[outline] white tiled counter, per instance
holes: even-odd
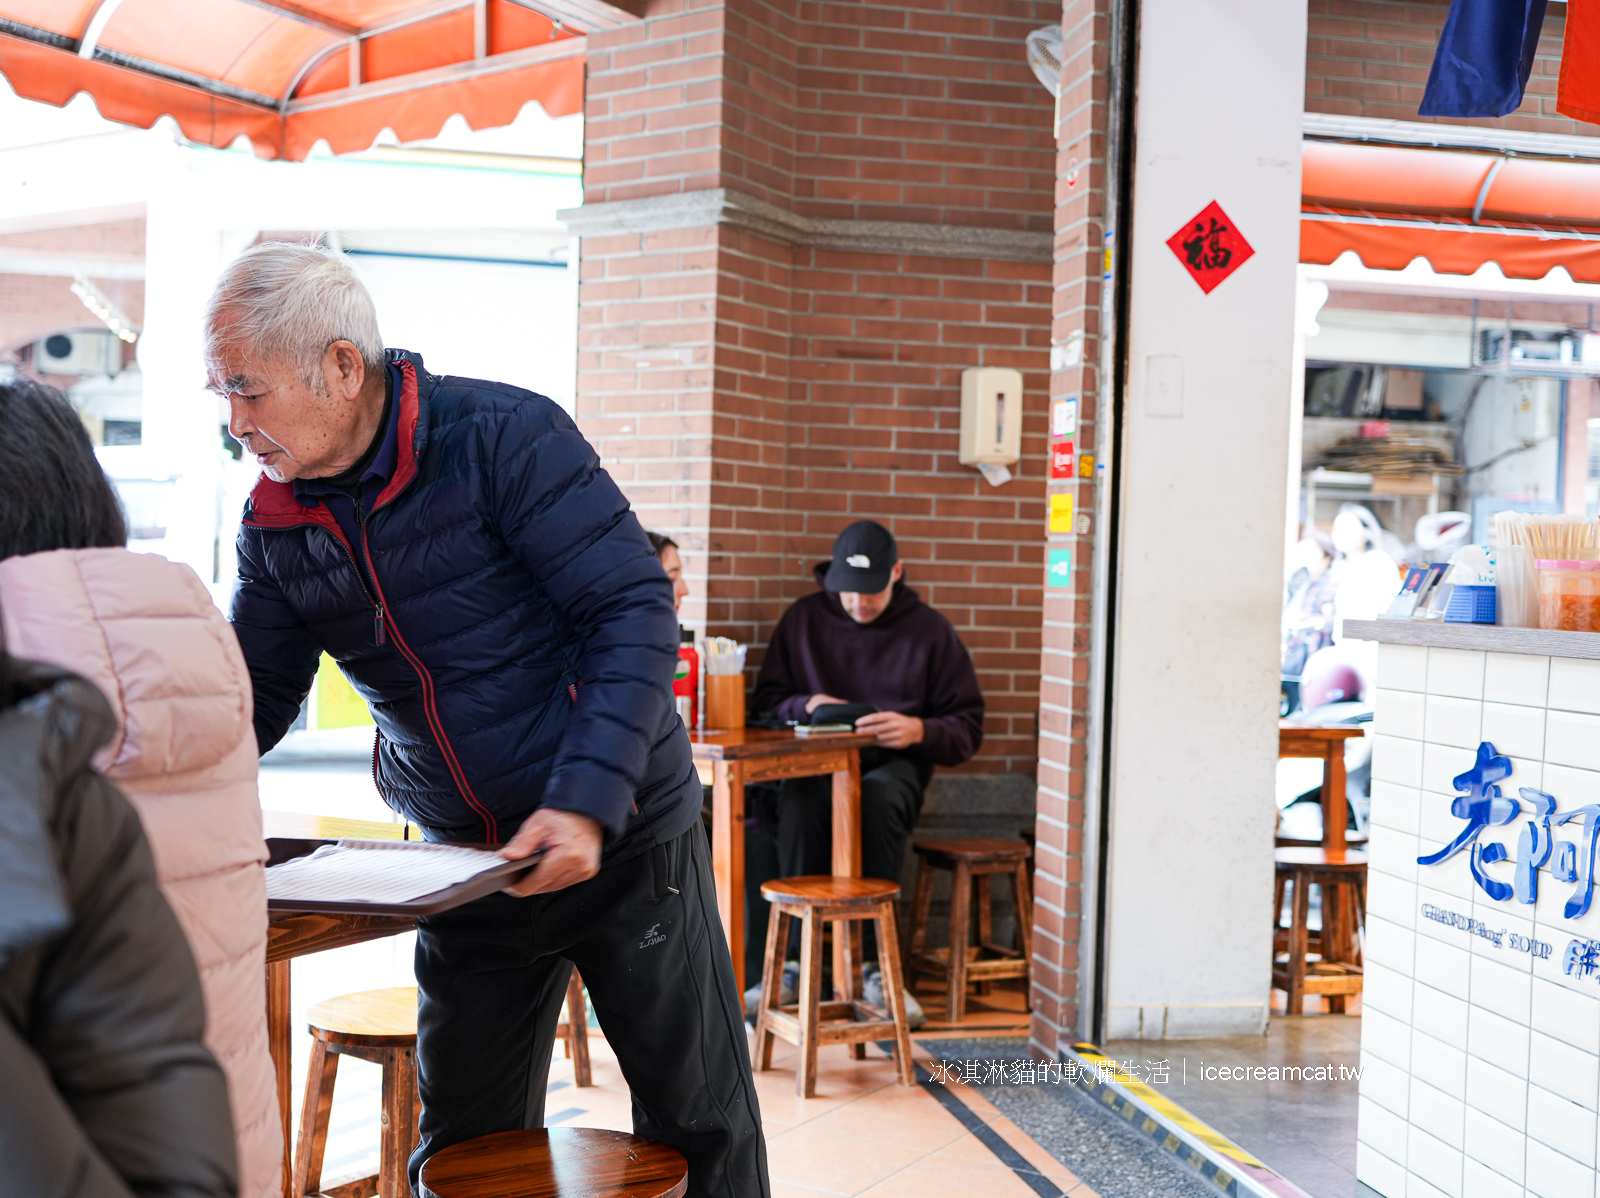
[[[1385,1198],[1597,1198],[1595,1174],[1600,1102],[1600,894],[1596,894],[1594,855],[1600,824],[1600,635],[1380,621],[1346,624],[1346,634],[1381,641],[1375,719],[1357,1176]],[[1418,862],[1451,846],[1456,850],[1432,865]]]

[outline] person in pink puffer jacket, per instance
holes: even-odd
[[[161,889],[175,912],[199,969],[207,1011],[206,1044],[224,1068],[237,1136],[241,1198],[265,1198],[281,1192],[282,1137],[266,1030],[264,973],[266,934],[264,862],[250,678],[233,632],[193,570],[155,555],[129,552],[121,508],[69,403],[53,390],[28,382],[0,384],[0,607],[5,642],[13,654],[65,668],[93,682],[109,700],[120,729],[94,763],[134,804],[153,850]]]

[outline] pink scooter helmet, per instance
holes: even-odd
[[[1363,683],[1359,673],[1334,648],[1325,648],[1313,654],[1307,661],[1302,673],[1300,691],[1301,707],[1308,711],[1329,703],[1357,701],[1362,697]]]

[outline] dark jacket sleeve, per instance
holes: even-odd
[[[935,697],[922,717],[924,721],[923,753],[933,764],[946,767],[958,765],[974,755],[982,743],[985,705],[969,652],[952,627],[946,623],[946,637],[938,652],[930,659],[927,694]]]
[[[44,1063],[8,1021],[0,1020],[0,1076],[6,1079],[0,1090],[0,1159],[5,1160],[6,1184],[17,1194],[70,1195],[74,1198],[133,1198],[133,1193],[92,1144],[54,1084]]]
[[[488,481],[501,534],[574,632],[581,651],[575,662],[576,700],[541,805],[590,815],[615,836],[625,828],[654,743],[676,723],[670,688],[677,659],[678,627],[671,586],[629,504],[571,420],[549,400],[535,396],[504,417],[492,455],[492,476]]]
[[[805,706],[812,693],[804,680],[798,676],[795,666],[792,640],[795,621],[791,619],[792,605],[780,619],[770,638],[753,693],[752,706],[755,713],[774,713],[784,720],[805,721],[807,717]]]
[[[278,743],[295,720],[313,683],[322,648],[263,566],[259,531],[242,525],[237,541],[239,578],[229,614],[250,672],[254,696],[254,723],[259,753],[265,753]],[[274,535],[306,535],[300,532]]]
[[[39,767],[27,779],[17,771],[14,751],[0,789],[26,790],[39,798],[34,814],[48,825],[57,881],[71,908],[72,923],[57,935],[9,960],[0,977],[0,1192],[123,1198],[130,1190],[144,1198],[221,1198],[237,1194],[236,1150],[226,1082],[220,1067],[201,1041],[206,1023],[199,976],[182,930],[158,887],[152,854],[136,812],[108,781],[88,771],[86,750],[71,773],[59,772],[61,753],[34,752]],[[86,719],[70,692],[90,685],[77,679],[51,692],[47,745],[74,738]],[[14,722],[0,738],[0,751],[16,749]],[[12,710],[7,719],[39,713]],[[67,1176],[77,1185],[52,1184]]]

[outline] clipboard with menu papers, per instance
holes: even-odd
[[[509,861],[488,847],[411,841],[347,839],[280,842],[289,853],[274,851],[266,875],[269,912],[321,912],[368,915],[419,916],[436,914],[500,890],[537,865],[544,852]]]

